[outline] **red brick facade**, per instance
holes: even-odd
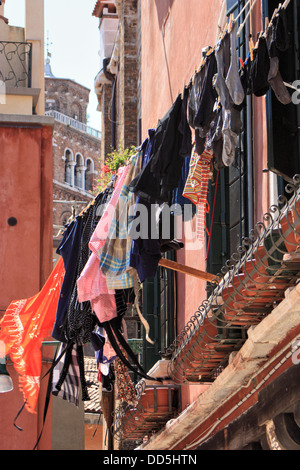
[[[45,77],[45,102],[46,114],[54,115],[55,121],[53,133],[53,227],[54,247],[59,242],[60,238],[57,234],[70,217],[80,212],[94,196],[93,192],[97,184],[98,175],[100,168],[100,150],[101,142],[95,131],[90,129],[87,125],[87,109],[90,91],[85,87],[67,79],[60,79],[52,77]]]

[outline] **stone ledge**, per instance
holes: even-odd
[[[0,112],[0,124],[33,124],[45,126],[49,126],[54,127],[54,118],[42,115],[28,115],[6,114],[1,114]]]

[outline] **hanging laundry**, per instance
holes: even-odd
[[[187,221],[192,219],[196,212],[196,208],[195,204],[191,200],[184,197],[183,193],[187,180],[189,172],[190,163],[191,155],[184,159],[185,160],[183,165],[182,172],[177,188],[175,188],[173,192],[172,207],[174,207],[176,215],[181,214],[183,221]]]
[[[287,23],[286,10],[282,8],[276,14],[268,28],[265,34],[270,60],[270,65],[268,77],[268,82],[274,92],[277,99],[284,105],[291,103],[292,99],[283,80],[280,70],[280,60],[281,54],[287,51],[290,46],[290,41]]]
[[[205,74],[201,91],[200,98],[198,106],[194,120],[194,124],[195,128],[199,128],[201,130],[200,134],[202,138],[205,136],[209,129],[210,124],[214,116],[214,108],[217,97],[216,91],[213,86],[213,78],[216,73],[217,69],[217,64],[214,49],[206,58],[204,66]]]
[[[199,71],[196,72],[193,79],[190,84],[189,88],[188,107],[188,122],[191,128],[194,129],[196,149],[197,153],[200,154],[204,151],[205,143],[205,135],[203,138],[200,129],[195,127],[194,120],[198,109],[200,105],[201,93],[204,81],[206,71],[204,66],[202,66]]]
[[[107,337],[107,341],[112,347],[116,354],[129,370],[131,370],[142,377],[151,380],[155,380],[147,375],[143,368],[138,361],[136,356],[130,347],[127,341],[125,331],[126,326],[123,320],[124,315],[127,309],[127,304],[134,301],[135,294],[134,289],[128,289],[126,290],[117,290],[115,295],[117,310],[117,316],[109,321],[97,324],[105,330]]]
[[[170,109],[160,121],[157,126],[151,148],[151,152],[149,160],[142,168],[141,172],[135,180],[133,186],[134,192],[140,192],[150,198],[153,203],[161,203],[166,202],[171,203],[173,189],[177,187],[180,176],[184,158],[190,154],[191,144],[191,131],[188,125],[187,118],[187,103],[188,95],[186,92],[183,98],[179,95]]]
[[[129,231],[130,225],[134,217],[133,209],[136,198],[136,194],[130,190],[130,182],[139,174],[141,168],[142,152],[138,151],[131,159],[130,163],[128,164],[129,168],[118,198],[109,232],[99,258],[99,266],[101,270],[106,276],[110,278],[109,282],[110,288],[114,283],[114,278],[125,274],[132,278],[134,275],[134,270],[129,264],[129,259],[131,243],[131,239],[129,235]],[[127,284],[129,288],[135,284],[132,282],[131,286]]]
[[[233,108],[230,110],[223,110],[223,126],[222,128],[223,140],[222,161],[225,166],[230,166],[234,162],[236,149],[238,145],[238,132],[235,132],[233,117],[234,117],[234,110]]]
[[[64,277],[64,266],[62,258],[59,258],[58,262],[40,292],[31,298],[14,301],[9,305],[0,323],[0,341],[3,341],[6,346],[6,354],[9,354],[15,368],[19,375],[19,386],[24,398],[27,410],[32,413],[36,413],[36,408],[40,387],[40,379],[42,364],[41,346],[44,339],[50,336],[54,324],[58,301]]]
[[[221,39],[217,46],[215,54],[216,56],[217,67],[217,71],[216,76],[214,82],[214,86],[217,92],[221,105],[223,109],[230,109],[233,105],[233,101],[230,95],[228,87],[226,83],[225,78],[228,72],[230,64],[230,36],[228,32],[226,32],[225,36]]]
[[[67,310],[67,316],[64,329],[66,341],[72,341],[78,344],[84,344],[90,341],[90,337],[95,325],[95,322],[93,310],[89,301],[80,302],[78,297],[77,286],[77,280],[80,276],[88,260],[91,253],[89,247],[89,243],[96,226],[100,219],[99,213],[102,211],[102,207],[107,203],[110,197],[110,190],[107,190],[97,196],[93,202],[82,215],[83,223],[80,245],[80,249],[76,269],[75,281],[73,285]]]
[[[215,116],[211,123],[210,128],[208,132],[206,137],[205,144],[206,150],[214,155],[214,166],[217,171],[225,167],[222,157],[223,149],[223,131],[222,133],[223,125],[223,109],[221,106],[217,106]]]
[[[156,137],[155,130],[151,129],[148,132],[148,136],[144,141],[141,147],[142,153],[141,173],[131,182],[131,189],[137,194],[134,212],[134,221],[131,226],[129,234],[132,239],[129,256],[129,264],[137,271],[139,279],[142,282],[149,277],[155,276],[161,255],[159,243],[157,238],[153,239],[151,236],[151,228],[156,226],[157,221],[155,215],[153,221],[152,198],[141,189],[143,187],[140,184],[144,169],[150,170],[150,163],[153,151],[153,148]],[[144,214],[148,218],[141,224],[136,222],[140,216],[140,207],[145,208]],[[157,186],[157,195],[159,192],[159,183]],[[131,233],[134,229],[135,233]],[[158,181],[154,178],[156,182]]]
[[[63,353],[68,346],[62,342],[58,354],[60,359],[53,369],[52,386],[52,395],[56,396],[73,404],[77,407],[79,406],[81,397],[80,394],[81,391],[80,386],[80,375],[78,357],[75,344],[70,350],[69,367],[65,377],[61,384],[59,382],[65,367],[65,356]]]
[[[76,280],[76,268],[79,255],[81,234],[82,232],[82,217],[77,217],[66,229],[63,235],[63,238],[56,251],[62,258],[64,263],[65,273],[61,290],[57,307],[56,317],[52,333],[53,338],[59,341],[64,341],[66,340],[63,329],[67,313],[67,308],[72,289]]]
[[[107,285],[106,277],[99,268],[99,258],[107,237],[113,218],[114,210],[117,204],[120,192],[123,186],[124,181],[129,170],[128,166],[119,168],[116,182],[114,190],[110,200],[105,209],[100,220],[97,225],[90,239],[89,246],[91,254],[77,281],[77,286],[78,298],[80,302],[86,301],[90,301],[94,312],[100,322],[108,321],[116,316],[116,307],[114,293],[114,289],[109,289]]]
[[[268,77],[270,66],[270,62],[269,55],[266,38],[264,36],[260,36],[257,47],[253,50],[253,59],[250,70],[251,86],[252,93],[256,96],[262,96],[268,92],[270,86],[268,81]]]
[[[230,51],[231,57],[229,69],[225,81],[231,97],[235,105],[239,105],[243,102],[244,98],[244,91],[241,83],[238,66],[237,47],[237,22],[234,21],[232,24],[230,34]]]
[[[199,240],[204,240],[204,236],[206,229],[206,217],[208,210],[207,193],[208,195],[208,185],[212,175],[212,160],[214,156],[212,153],[205,151],[200,155],[197,154],[195,146],[194,146],[191,158],[189,173],[183,193],[183,196],[191,200],[197,207],[197,232]]]
[[[288,28],[288,24],[287,20],[286,9],[281,7],[277,11],[272,19],[271,23],[268,28],[269,30],[270,40],[269,45],[270,57],[275,57],[281,52],[285,52],[289,49],[290,45],[290,36]]]
[[[116,396],[117,400],[121,401],[134,406],[138,403],[137,394],[136,396],[135,388],[128,372],[128,370],[122,361],[118,358],[115,359],[114,366],[115,377],[116,391]]]

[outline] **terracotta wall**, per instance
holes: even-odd
[[[163,117],[175,100],[178,94],[182,91],[184,84],[187,84],[194,73],[195,69],[199,67],[202,55],[202,48],[215,45],[217,34],[217,26],[221,10],[222,0],[214,0],[210,2],[195,0],[149,0],[141,2],[142,38],[142,135],[146,136],[148,128],[155,126],[159,118]]]
[[[262,171],[267,169],[267,131],[266,108],[266,96],[256,97],[252,95],[253,117],[253,162],[254,185],[253,190],[255,197],[254,224],[261,221],[264,213],[266,213],[269,209],[271,202],[269,191],[270,179],[272,177],[272,173]],[[253,37],[255,38],[263,29],[261,2],[257,2],[253,10],[252,19]]]
[[[52,270],[52,127],[25,123],[10,123],[0,125],[0,255],[1,259],[0,278],[0,318],[11,301],[30,297],[38,293]],[[37,414],[33,415],[24,410],[17,423],[25,430],[21,432],[13,425],[13,421],[23,403],[23,398],[18,386],[18,376],[13,367],[9,364],[8,369],[14,384],[14,391],[0,395],[0,449],[7,449],[31,450],[35,444],[42,424],[45,394],[47,380],[42,382]],[[50,418],[50,426],[46,425],[39,449],[51,449],[52,432]],[[8,220],[12,217],[16,219],[16,225],[9,225]],[[43,364],[42,376],[46,371],[47,364]],[[49,414],[51,419],[51,408]]]
[[[222,24],[221,10],[223,4],[222,0],[214,0],[210,2],[195,0],[149,0],[141,2],[142,34],[142,67],[141,71],[142,137],[146,137],[149,128],[156,127],[158,121],[169,109],[183,88],[184,84],[188,84],[195,71],[199,66],[201,60],[203,48],[216,45],[218,33],[218,24]],[[267,164],[267,150],[265,108],[265,97],[258,98],[254,97],[252,102],[253,108],[253,165],[254,179],[253,190],[255,206],[254,217],[254,225],[269,208],[269,194],[270,174],[263,172]],[[178,312],[177,328],[179,333],[192,315],[197,311],[198,307],[206,297],[205,283],[194,278],[178,273],[178,296],[177,300]],[[181,263],[201,269],[205,269],[206,246],[200,244],[196,249],[186,249],[178,252],[177,260]],[[261,2],[258,2],[253,11],[252,21],[253,35],[262,30],[262,21]],[[182,387],[183,407],[192,402],[199,392],[199,388],[195,385]]]
[[[156,127],[158,121],[169,110],[179,93],[181,93],[185,84],[188,84],[195,71],[199,67],[202,56],[202,48],[216,44],[218,22],[220,15],[222,0],[207,2],[196,0],[148,0],[141,2],[142,70],[141,68],[142,140],[146,137],[149,128]],[[198,307],[206,296],[205,283],[195,278],[178,273],[177,316],[177,322],[178,334],[182,330],[189,319],[196,311]],[[177,253],[177,261],[184,264],[200,269],[206,268],[204,243],[198,243],[197,247],[191,246]],[[182,401],[183,407],[192,402],[195,397],[199,392],[199,386],[182,386]],[[194,219],[193,224],[194,230],[196,221]]]
[[[40,290],[52,269],[52,242],[51,238],[52,230],[52,128],[35,125],[31,126],[25,124],[20,126],[8,125],[0,126],[0,232],[1,236],[0,249],[1,264],[0,273],[0,310],[6,309],[12,300],[26,298],[36,294]],[[8,221],[11,217],[16,219],[16,225],[9,225]]]

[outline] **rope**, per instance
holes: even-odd
[[[146,333],[146,340],[151,344],[155,344],[155,342],[149,337],[149,333],[150,329],[149,325],[145,318],[143,316],[140,310],[138,300],[139,286],[139,282],[137,272],[135,272],[134,275],[134,286],[135,300],[134,304],[137,311],[139,317],[145,329]]]
[[[210,246],[211,239],[212,233],[212,228],[214,215],[216,200],[217,189],[218,185],[219,172],[218,170],[216,177],[215,189],[213,206],[212,213],[211,223],[210,228],[209,238],[208,243],[206,256],[205,260],[209,259],[208,258],[208,254]]]

